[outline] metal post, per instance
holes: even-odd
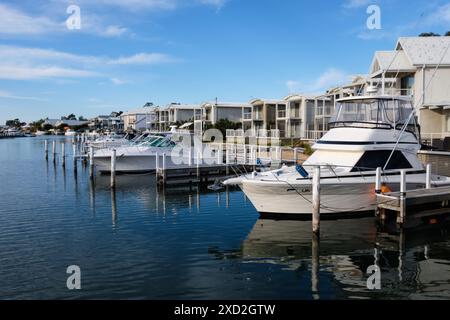
[[[226,172],[227,177],[229,174],[229,148],[228,144],[226,144],[225,155]]]
[[[255,145],[253,148],[253,170],[256,171],[257,159],[257,148]]]
[[[314,168],[314,173],[312,183],[312,206],[313,204],[312,213],[312,230],[314,234],[319,235],[320,235],[320,166],[318,166]]]
[[[405,194],[406,192],[406,172],[405,170],[401,170],[400,181],[400,190],[401,194]]]
[[[193,156],[192,147],[189,147],[189,158],[188,162],[190,168],[192,165]]]
[[[166,167],[166,153],[163,153],[163,160],[162,158],[163,162],[162,167],[163,173],[165,173]]]
[[[217,165],[221,165],[223,161],[222,150],[221,148],[223,147],[220,145],[219,144],[217,151]]]
[[[381,175],[382,171],[381,167],[378,167],[376,170],[376,177],[375,192],[378,194],[380,194],[382,189],[381,184]]]
[[[200,179],[200,150],[197,154],[197,161],[196,170],[197,178]]]
[[[53,141],[52,144],[52,152],[53,162],[56,162],[56,141]]]
[[[111,183],[111,188],[115,188],[116,184],[116,150],[114,149],[112,150],[111,161],[111,169],[110,167],[111,173],[111,178],[110,185]]]
[[[247,147],[244,143],[243,148],[244,146],[243,151],[243,165],[246,165],[247,163]]]
[[[156,172],[158,172],[159,168],[159,155],[160,154],[156,153],[155,166]]]
[[[65,167],[65,142],[62,142],[61,145],[61,152],[62,162],[62,166]]]
[[[75,144],[73,144],[72,147],[73,162],[74,168],[74,172],[78,171],[77,170],[77,162],[76,153],[77,145]]]
[[[401,225],[405,222],[406,210],[406,172],[405,170],[401,170],[400,181],[400,212],[397,221],[398,224]]]
[[[48,140],[45,140],[44,143],[45,159],[48,160]]]
[[[294,151],[294,157],[293,161],[294,159],[294,164],[297,165],[298,161],[298,152],[297,148],[294,148],[293,153]]]
[[[431,181],[431,164],[427,164],[426,167],[426,189],[430,189],[432,188]]]
[[[89,171],[90,178],[93,179],[94,175],[94,150],[92,146],[89,149],[89,161],[90,166]]]

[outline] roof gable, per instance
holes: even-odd
[[[431,65],[437,65],[441,62],[441,65],[450,65],[450,49],[448,49],[450,45],[450,37],[446,36],[442,36],[440,37],[407,37],[399,38],[396,49],[404,51],[411,62],[414,66]]]

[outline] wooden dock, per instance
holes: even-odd
[[[254,165],[230,164],[215,164],[213,165],[187,166],[178,168],[169,168],[165,169],[159,168],[156,171],[156,178],[158,185],[166,187],[168,186],[192,184],[194,185],[209,184],[214,183],[217,179],[222,181],[228,178],[234,177],[238,174],[248,174],[254,171],[255,167]]]
[[[377,192],[376,196],[377,204],[377,214],[383,222],[385,220],[388,211],[395,212],[397,216],[397,224],[402,225],[405,223],[407,214],[410,215],[423,213],[427,209],[443,209],[449,212],[448,204],[450,200],[450,186],[432,187],[431,178],[431,166],[427,164],[427,177],[425,183],[426,187],[421,189],[406,190],[406,175],[403,169],[401,173],[400,190],[399,192],[389,192],[385,193]]]

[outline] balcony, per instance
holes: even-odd
[[[262,112],[254,112],[253,116],[253,120],[258,121],[263,121],[263,116]]]
[[[277,118],[279,119],[283,119],[286,118],[286,110],[278,110]]]
[[[244,113],[243,114],[243,118],[244,122],[246,120],[252,120],[252,112],[246,112]]]
[[[414,91],[413,88],[396,88],[386,87],[384,90],[384,91],[386,95],[403,96],[408,96],[412,97],[414,95]]]
[[[300,113],[300,109],[296,108],[297,109],[291,109],[290,112],[290,117],[293,118],[299,118],[301,117]]]
[[[327,106],[323,107],[318,107],[316,110],[316,117],[331,117],[333,113],[334,109],[332,106]]]

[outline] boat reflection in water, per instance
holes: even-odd
[[[426,226],[394,233],[387,229],[378,230],[373,217],[353,219],[321,221],[321,239],[314,238],[311,233],[311,221],[303,221],[258,219],[242,246],[241,258],[248,264],[278,265],[285,271],[300,274],[299,278],[310,277],[311,287],[311,299],[353,298],[384,298],[417,299],[439,297],[450,297],[450,279],[450,269],[448,259],[443,260],[442,255],[450,257],[448,232],[450,227],[447,222],[438,225]],[[381,268],[381,290],[370,290],[367,286],[367,281],[370,275],[367,271],[373,264]],[[440,259],[433,259],[433,252],[439,253]]]
[[[90,198],[95,200],[95,196],[111,194],[112,208],[114,208],[114,215],[117,222],[117,211],[116,194],[121,194],[122,204],[126,206],[123,201],[137,201],[143,204],[149,210],[156,214],[171,215],[175,215],[185,209],[200,211],[201,205],[201,198],[205,195],[215,195],[217,198],[217,206],[222,207],[223,203],[227,209],[230,205],[230,193],[237,192],[241,193],[238,188],[232,187],[225,187],[222,192],[212,191],[205,187],[200,187],[186,185],[174,186],[167,190],[162,188],[158,188],[153,174],[143,174],[139,175],[120,175],[116,176],[116,189],[111,189],[109,176],[101,175],[95,176],[95,182],[90,182]]]
[[[445,221],[435,225],[425,225],[412,229],[398,230],[389,226],[380,229],[373,217],[322,220],[320,241],[312,236],[311,220],[280,220],[259,218],[241,239],[235,238],[241,245],[227,247],[208,240],[202,250],[222,267],[208,275],[208,281],[216,285],[227,279],[239,288],[255,290],[253,297],[329,299],[402,299],[450,298],[450,249],[449,224]],[[124,221],[130,214],[130,209],[138,203],[146,209],[141,213],[161,216],[159,222],[182,220],[186,213],[193,213],[189,227],[195,226],[199,219],[205,219],[205,214],[197,215],[204,210],[216,210],[210,206],[230,206],[230,194],[241,192],[231,188],[218,193],[203,189],[184,187],[165,189],[158,189],[152,175],[134,176],[118,175],[116,189],[111,191],[109,176],[97,176],[89,190],[94,207],[110,200],[113,229],[128,223]],[[368,268],[375,265],[381,269],[381,290],[371,290],[367,288]],[[217,202],[211,201],[211,197],[217,197]],[[191,272],[198,275],[195,267]],[[232,220],[236,225],[242,222]],[[227,272],[233,275],[231,280]],[[212,263],[206,259],[205,264]]]

